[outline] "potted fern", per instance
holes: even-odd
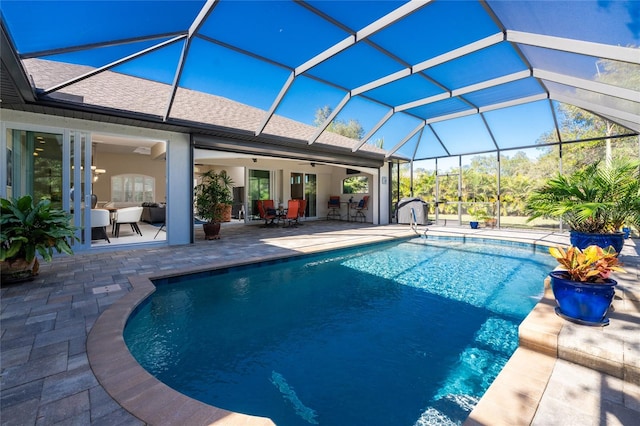
[[[568,320],[587,325],[607,325],[609,321],[606,315],[614,295],[617,282],[611,278],[611,272],[625,272],[621,266],[617,256],[617,252],[611,247],[604,249],[596,245],[591,245],[582,250],[571,245],[566,251],[560,247],[553,247],[549,249],[550,254],[557,260],[560,265],[558,269],[550,273],[552,290],[557,303],[556,314]]]
[[[16,199],[0,199],[1,212],[0,219],[0,256],[1,272],[3,281],[16,281],[29,279],[38,274],[39,264],[37,254],[45,261],[51,261],[54,251],[60,253],[73,254],[70,243],[75,237],[75,227],[70,224],[71,215],[63,210],[52,208],[50,199],[42,199],[35,204],[30,194]]]
[[[233,185],[233,181],[225,171],[218,173],[211,170],[203,174],[200,183],[194,188],[195,198],[195,205],[197,216],[206,221],[203,225],[203,229],[205,233],[205,239],[209,240],[220,238],[219,234],[221,226],[221,222],[227,222],[231,220],[231,214],[233,199],[232,189]]]
[[[582,248],[595,244],[603,248],[613,246],[616,252],[620,252],[624,243],[624,235],[620,230],[625,223],[640,228],[640,161],[620,160],[612,163],[597,163],[590,165],[567,176],[559,175],[550,179],[541,187],[533,191],[526,203],[525,210],[530,216],[528,221],[541,217],[563,220],[571,229],[571,244]]]

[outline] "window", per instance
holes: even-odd
[[[134,202],[138,203],[147,202],[153,202],[155,199],[155,178],[150,176],[133,174],[114,175],[111,179],[111,201],[118,202]]]
[[[343,180],[343,194],[363,194],[369,192],[368,183],[368,177],[362,176],[353,176],[347,178]]]

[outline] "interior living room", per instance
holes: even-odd
[[[94,218],[104,212],[92,212],[92,247],[167,241],[165,232],[167,195],[166,184],[166,141],[127,137],[105,134],[92,134],[92,192],[97,198],[94,209],[108,211],[108,221],[96,224]]]

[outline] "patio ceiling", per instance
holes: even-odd
[[[220,107],[200,124],[215,126],[230,122],[257,138],[274,135],[304,141],[311,151],[314,144],[331,143],[330,123],[356,121],[362,126],[359,139],[341,143],[355,155],[379,151],[387,158],[424,159],[536,146],[544,135],[552,135],[551,141],[560,142],[557,113],[561,104],[573,105],[626,127],[632,134],[640,131],[640,2],[634,1],[314,1],[57,1],[3,0],[2,18],[19,57],[37,87],[35,103],[64,94],[66,103],[77,94],[87,103],[88,87],[105,75],[122,74],[162,84],[165,89],[148,101],[147,119],[176,124],[195,120],[188,112],[195,91],[249,106],[256,114],[240,124],[224,114],[239,114],[237,109]],[[35,75],[36,69],[45,74],[47,67],[28,67],[34,58],[83,66],[73,74]],[[129,105],[105,105],[119,111],[142,112]],[[327,120],[317,121],[316,110],[329,106]],[[282,118],[307,125],[307,132],[283,122]]]

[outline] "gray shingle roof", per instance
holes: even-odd
[[[110,71],[105,71],[87,80],[82,80],[57,91],[54,99],[64,95],[66,101],[127,112],[135,112],[160,117],[164,116],[171,89],[169,85]],[[254,133],[265,116],[266,111],[218,96],[182,88],[178,88],[171,111],[169,120],[174,119]],[[38,59],[26,59],[22,62],[37,88],[43,90],[75,78],[92,70],[91,67]],[[313,127],[275,114],[268,123],[263,133],[266,136],[304,142],[309,140],[317,129]],[[358,141],[333,133],[325,131],[315,143],[346,152],[350,152]],[[382,157],[385,151],[371,145],[365,145],[360,150],[372,154],[378,154]]]

